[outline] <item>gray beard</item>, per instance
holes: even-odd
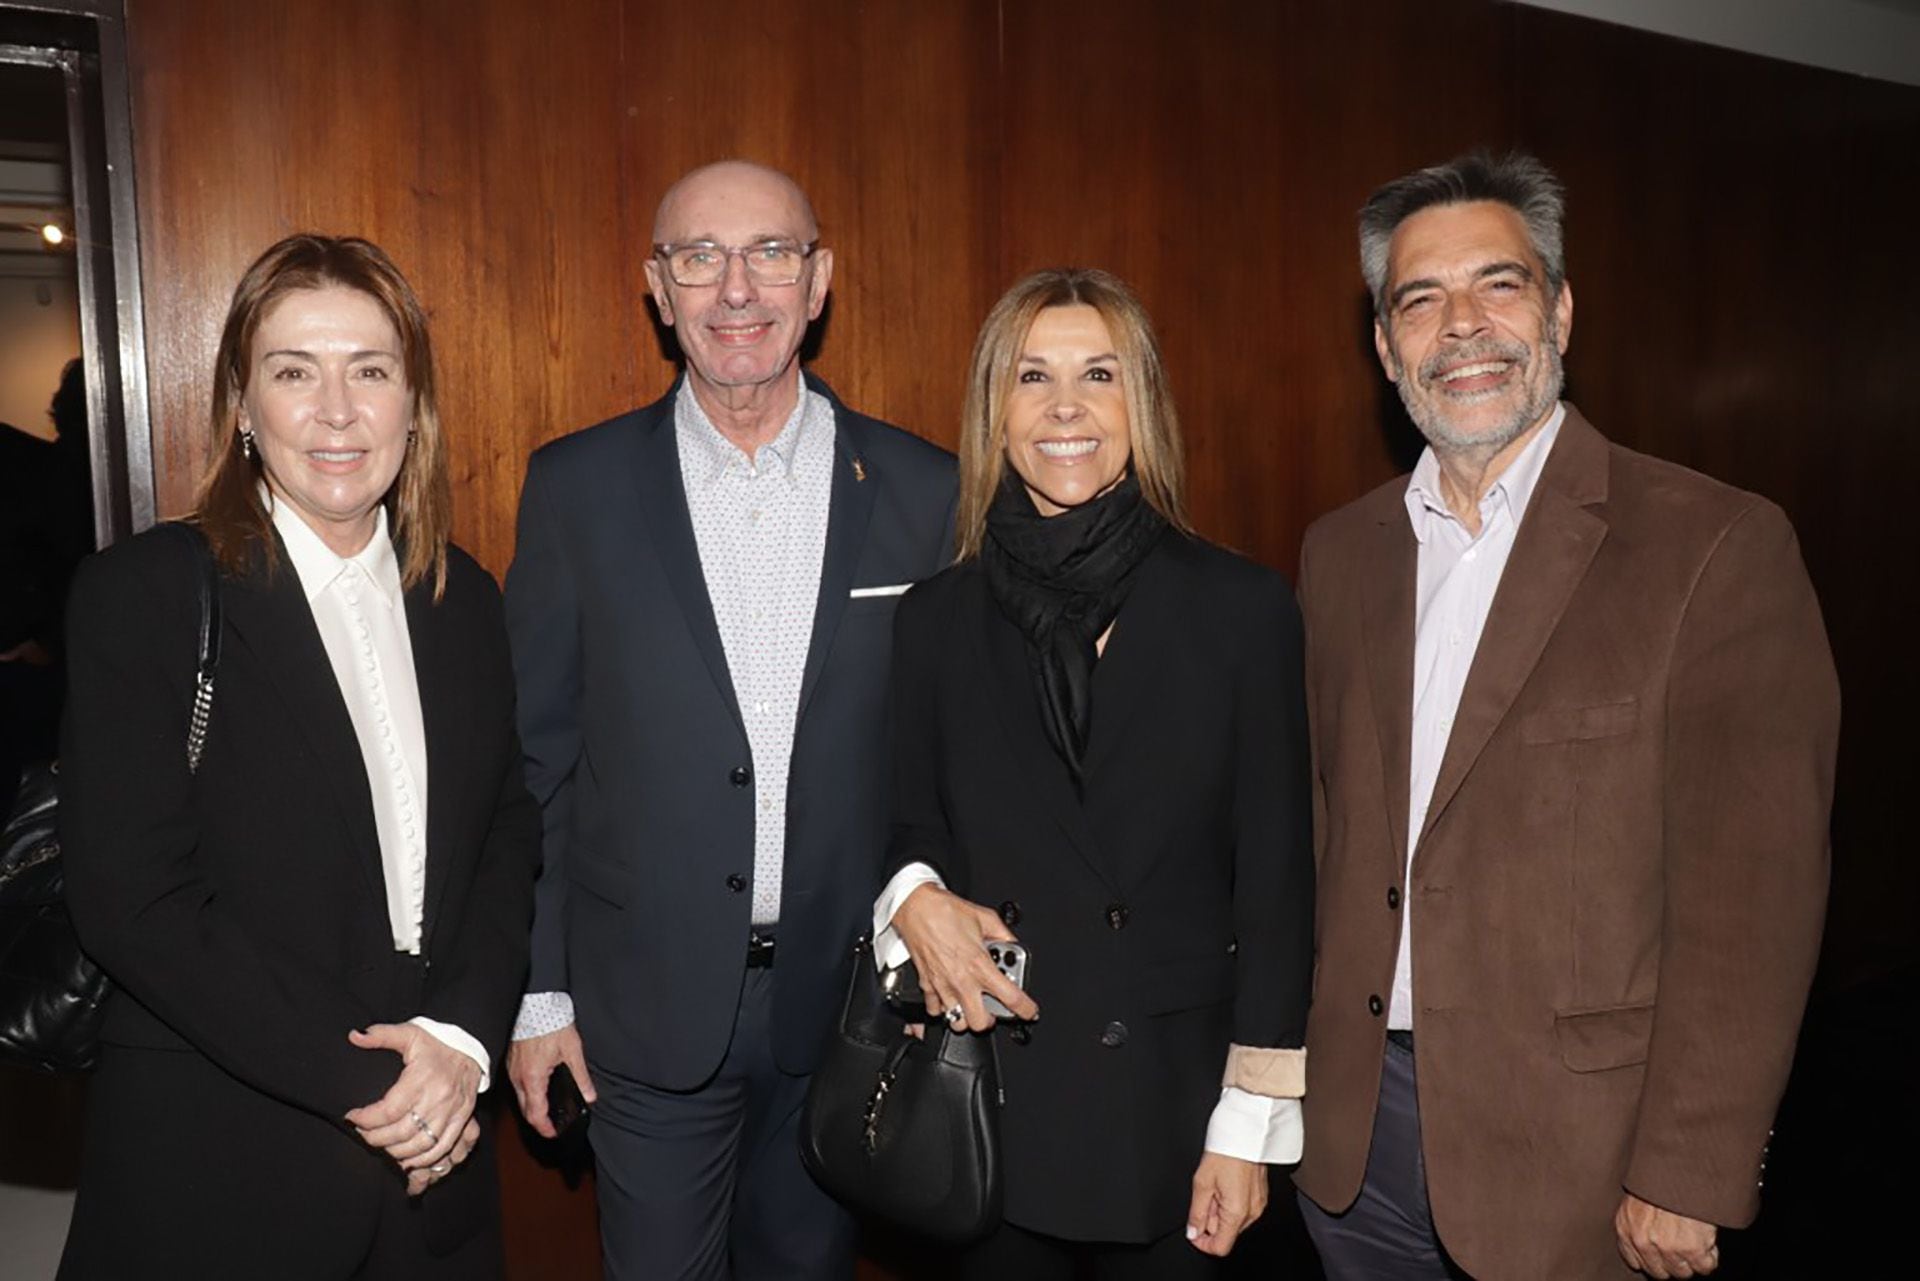
[[[1395,387],[1411,420],[1437,454],[1493,456],[1549,414],[1564,388],[1564,371],[1554,316],[1549,312],[1538,347],[1546,363],[1547,377],[1538,396],[1517,408],[1511,417],[1493,430],[1474,434],[1456,432],[1436,403],[1418,400],[1412,389],[1417,377],[1401,366]]]

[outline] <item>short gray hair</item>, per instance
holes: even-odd
[[[1564,230],[1564,187],[1555,175],[1537,158],[1515,150],[1498,159],[1481,149],[1444,163],[1422,169],[1393,180],[1373,192],[1359,213],[1360,266],[1378,318],[1385,319],[1390,240],[1403,221],[1429,207],[1478,201],[1494,201],[1509,206],[1523,218],[1533,250],[1543,264],[1547,298],[1556,298],[1565,279]]]

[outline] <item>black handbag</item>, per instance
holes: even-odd
[[[978,1240],[996,1227],[1001,1218],[1003,1170],[999,1137],[999,1112],[1003,1100],[994,1035],[957,1032],[937,1021],[926,1024],[924,1040],[906,1035],[902,1017],[887,1006],[867,938],[856,947],[843,1015],[809,1087],[801,1125],[802,1160],[818,1182],[841,1202],[929,1237],[954,1242]]]
[[[57,763],[28,766],[0,839],[0,1061],[47,1071],[84,1071],[95,1064],[104,1003],[111,988],[106,975],[83,953],[65,907],[63,861],[57,833]],[[198,564],[200,600],[196,681],[185,746],[189,771],[197,770],[208,723],[218,662],[221,621],[216,565],[202,535],[187,526],[174,526],[192,541]]]

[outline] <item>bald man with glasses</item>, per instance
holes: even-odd
[[[507,1066],[523,1111],[537,1131],[552,1136],[548,1082],[564,1066],[589,1100],[606,1278],[848,1278],[854,1269],[853,1223],[800,1166],[797,1121],[881,873],[889,779],[885,713],[893,608],[904,589],[950,561],[955,480],[951,456],[903,431],[852,411],[800,366],[799,349],[826,301],[834,264],[805,193],[784,173],[728,160],[689,172],[661,199],[645,271],[655,305],[686,358],[681,378],[661,401],[542,447],[529,464],[506,595],[529,783],[545,809],[544,869],[538,887],[532,971]]]

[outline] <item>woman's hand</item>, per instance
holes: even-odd
[[[1233,1247],[1240,1233],[1260,1218],[1268,1201],[1268,1177],[1265,1165],[1211,1152],[1204,1153],[1192,1181],[1193,1192],[1186,1233],[1190,1242],[1204,1253],[1225,1258]]]
[[[913,891],[898,907],[891,922],[914,961],[926,1006],[934,1016],[946,1018],[951,1026],[981,1033],[993,1027],[996,1020],[985,1008],[982,993],[990,993],[1022,1020],[1037,1019],[1039,1007],[992,964],[985,950],[986,941],[1017,941],[992,909],[967,901],[932,882]],[[961,1016],[949,1016],[957,1008]]]
[[[415,1169],[407,1173],[407,1192],[410,1197],[419,1195],[432,1185],[445,1177],[468,1157],[478,1142],[480,1131],[477,1120],[469,1119],[463,1128],[460,1138],[449,1155],[427,1167]]]
[[[414,1024],[378,1024],[348,1033],[351,1043],[364,1050],[389,1050],[400,1054],[404,1065],[401,1074],[380,1100],[349,1112],[346,1117],[366,1143],[387,1153],[409,1174],[409,1191],[414,1191],[412,1174],[422,1171],[443,1175],[451,1166],[436,1171],[432,1167],[465,1159],[473,1144],[465,1139],[476,1101],[481,1068],[472,1059]]]

